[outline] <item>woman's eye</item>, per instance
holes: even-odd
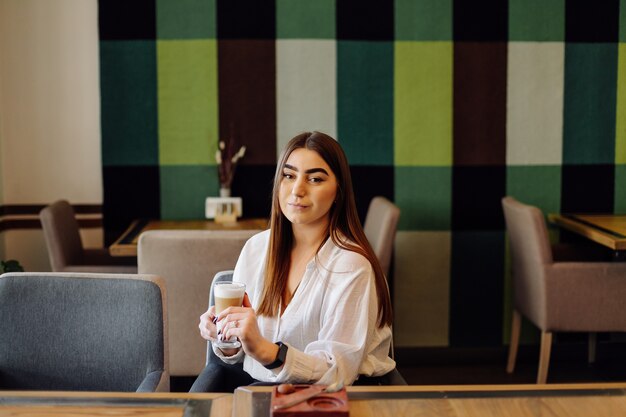
[[[309,179],[310,182],[315,183],[320,183],[324,180],[321,178],[317,177],[313,177]]]
[[[290,173],[284,172],[283,174],[283,178],[290,179],[294,178],[292,177],[294,176]]]

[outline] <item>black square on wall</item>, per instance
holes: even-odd
[[[99,14],[99,28],[100,40],[134,40],[141,39],[152,40],[156,39],[156,0],[134,0],[130,1],[120,0],[101,0],[98,2]]]
[[[600,1],[592,0],[567,0],[565,3],[565,26],[566,24],[565,34],[567,42],[617,42],[619,29],[619,0],[604,0]]]
[[[338,40],[357,40],[390,41],[394,39],[394,1],[366,0],[337,0],[336,5],[336,34]]]
[[[276,32],[276,10],[275,1],[241,0],[217,0],[217,30],[219,39],[274,39]]]
[[[357,209],[360,220],[363,225],[371,200],[376,196],[383,196],[394,202],[394,168],[390,166],[352,166],[350,167]]]
[[[506,193],[506,167],[502,166],[454,166],[452,184],[452,230],[499,230],[504,229],[504,219],[501,204],[501,199]]]
[[[140,219],[160,219],[160,193],[159,166],[104,166],[103,171],[103,187],[104,191],[103,212],[103,217],[105,240],[107,246],[114,242],[129,227],[133,220]]]
[[[561,201],[561,211],[565,213],[612,213],[614,208],[614,165],[563,165],[562,170]]]
[[[500,0],[481,0],[475,1],[455,0],[453,4],[453,19],[454,41],[481,41],[502,42],[508,40],[508,2]]]
[[[273,183],[276,165],[239,165],[232,185],[232,196],[242,197],[243,205],[243,216],[246,218],[269,218],[271,210]]]

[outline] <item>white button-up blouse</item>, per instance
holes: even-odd
[[[374,272],[368,260],[360,254],[339,248],[329,238],[312,261],[307,266],[302,280],[284,313],[274,317],[258,316],[258,323],[261,335],[274,342],[281,341],[289,346],[284,366],[273,372],[240,351],[234,356],[226,357],[215,347],[215,354],[229,364],[244,360],[244,370],[257,380],[269,382],[288,382],[329,384],[341,379],[346,385],[353,383],[359,375],[370,376],[384,375],[394,369],[396,363],[388,356],[391,342],[391,330],[389,326],[378,328],[377,323],[378,311]],[[233,280],[245,283],[252,306],[256,309],[260,302],[270,230],[254,235],[243,248],[235,269]]]

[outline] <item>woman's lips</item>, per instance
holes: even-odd
[[[295,209],[301,210],[307,208],[308,206],[298,203],[289,203],[289,207],[290,206]]]

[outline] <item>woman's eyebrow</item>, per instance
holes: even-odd
[[[313,168],[306,170],[305,173],[308,174],[320,172],[323,173],[328,176],[329,175],[327,171],[323,168]],[[285,164],[284,168],[290,169],[294,171],[299,172],[298,168],[289,164]]]

